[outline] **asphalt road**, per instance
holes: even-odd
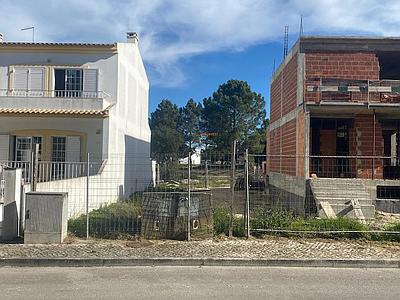
[[[117,267],[105,268],[0,268],[0,299],[155,299],[311,299],[400,299],[400,269],[358,269],[286,268],[244,267]]]

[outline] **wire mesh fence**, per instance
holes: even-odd
[[[67,192],[68,196],[69,231],[77,236],[103,238],[134,237],[141,236],[151,239],[173,238],[178,239],[203,238],[220,234],[242,236],[253,234],[317,234],[352,237],[371,236],[378,239],[383,235],[390,240],[400,239],[400,218],[383,212],[395,212],[400,196],[400,182],[397,177],[398,161],[390,157],[327,157],[284,155],[269,156],[244,153],[231,154],[209,151],[202,153],[199,161],[171,160],[155,162],[145,155],[111,154],[104,160],[89,156],[89,161],[58,164],[65,166],[57,169],[61,172],[60,176],[54,176],[54,168],[47,162],[40,162],[37,175],[24,182],[24,192],[31,191],[31,181],[36,179],[36,190],[44,192]],[[77,165],[82,166],[79,172],[69,172]],[[22,173],[30,174],[28,169]]]

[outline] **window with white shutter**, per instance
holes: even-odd
[[[44,68],[40,68],[38,67],[36,68],[29,68],[28,77],[28,88],[30,96],[43,96],[44,92]]]
[[[9,160],[9,156],[10,136],[8,135],[0,135],[0,161],[7,161]]]
[[[81,152],[80,137],[78,136],[67,136],[66,139],[66,151],[65,149],[66,162],[80,162]]]
[[[97,98],[97,81],[98,75],[97,69],[83,69],[83,85],[84,97],[87,98]]]
[[[26,93],[28,89],[28,76],[29,68],[25,67],[15,67],[13,73],[13,94],[16,96],[20,95],[22,96],[26,95]]]
[[[16,96],[43,96],[44,92],[44,68],[40,67],[14,67],[14,75],[13,94]]]

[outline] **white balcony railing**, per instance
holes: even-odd
[[[37,97],[54,98],[69,98],[92,99],[107,98],[110,96],[106,92],[100,91],[93,91],[71,90],[16,90],[0,89],[0,97],[13,97],[28,98],[32,97],[33,98]]]
[[[86,176],[89,174],[91,176],[95,175],[99,173],[105,161],[90,162],[88,167],[87,162],[59,162],[39,161],[37,168],[37,182],[47,182],[51,181],[72,179]],[[3,168],[22,169],[22,177],[26,183],[30,183],[32,175],[31,162],[27,161],[0,161],[0,174]]]

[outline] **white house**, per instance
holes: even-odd
[[[38,190],[59,191],[69,191],[70,216],[84,212],[84,191],[80,188],[84,180],[87,152],[89,152],[92,161],[96,161],[98,167],[91,166],[91,204],[91,208],[126,196],[149,185],[152,181],[150,154],[150,129],[148,123],[148,95],[149,85],[144,66],[139,50],[137,34],[128,32],[126,43],[100,44],[68,43],[25,43],[0,41],[0,162],[4,165],[18,166],[25,169],[25,179],[29,182],[29,166],[32,144],[39,143],[39,177]]]
[[[194,165],[200,165],[201,163],[201,149],[196,149],[194,153],[191,156],[191,164]],[[180,159],[179,158],[179,163],[182,164],[188,164],[189,160],[188,161],[188,156]]]

